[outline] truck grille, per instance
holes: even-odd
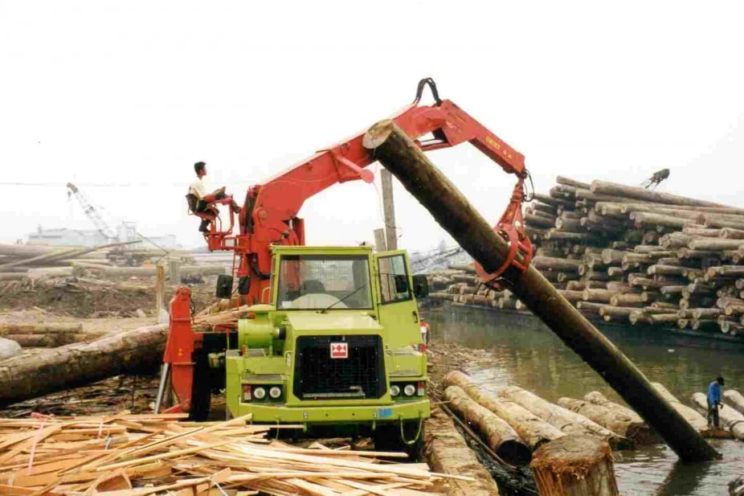
[[[385,393],[384,357],[382,351],[382,341],[380,336],[372,335],[362,336],[304,336],[297,338],[295,370],[293,387],[295,396],[301,399],[346,399],[379,398]],[[330,349],[331,343],[344,342],[348,344],[348,358],[331,358]]]

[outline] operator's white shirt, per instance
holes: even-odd
[[[208,193],[206,179],[206,175],[201,178],[197,178],[189,187],[189,193],[194,195],[200,200],[204,198]]]

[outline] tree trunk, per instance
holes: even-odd
[[[446,388],[444,392],[444,398],[449,402],[449,406],[462,418],[478,431],[488,446],[506,462],[516,466],[526,465],[530,462],[532,454],[530,448],[521,441],[517,433],[501,418],[469,397],[465,391],[457,386],[453,385]]]
[[[523,272],[511,268],[504,275],[511,283],[511,290],[519,298],[610,384],[657,431],[682,459],[689,461],[714,459],[720,456],[653,388],[639,369],[565,299],[558,294],[553,286],[533,267],[529,267]],[[363,144],[432,214],[435,218],[488,273],[497,270],[508,256],[509,248],[505,240],[499,236],[447,178],[432,165],[417,145],[391,121],[387,120],[374,125],[364,136]]]
[[[459,371],[452,371],[443,378],[443,385],[448,386],[456,385],[466,392],[473,400],[507,422],[533,450],[545,443],[559,438],[565,435],[562,431],[541,419],[520,405],[509,401],[502,400],[483,390],[473,383],[467,375]]]
[[[77,323],[69,324],[55,324],[51,323],[47,324],[35,324],[31,323],[19,324],[5,323],[0,325],[0,336],[4,336],[12,334],[36,334],[59,333],[78,333],[82,332],[82,324]]]
[[[732,408],[725,407],[720,409],[719,410],[719,419],[722,427],[731,432],[736,439],[744,440],[744,415]],[[692,395],[692,400],[698,410],[707,414],[707,399],[705,394],[697,392]]]
[[[587,436],[567,436],[542,447],[535,452],[533,460],[530,466],[537,482],[538,492],[541,496],[619,496],[619,492],[615,478],[611,451],[606,442]]]
[[[650,444],[658,441],[658,438],[653,435],[648,425],[642,421],[638,422],[634,417],[630,417],[615,409],[608,406],[596,404],[585,400],[579,400],[565,397],[559,399],[557,404],[567,409],[584,416],[613,432],[619,436],[625,437],[635,444]]]
[[[657,382],[652,382],[653,385],[659,392],[687,421],[693,428],[700,432],[706,431],[708,428],[707,420],[694,409],[682,403],[662,384]]]
[[[585,435],[596,436],[608,441],[615,447],[620,448],[627,447],[627,440],[585,417],[547,401],[532,393],[516,386],[509,386],[499,391],[499,396],[520,405],[568,435]]]
[[[592,181],[591,191],[594,193],[603,194],[636,199],[648,202],[661,203],[696,207],[694,206],[726,208],[725,206],[716,203],[665,193],[648,190],[640,187],[635,187],[603,181]]]
[[[725,399],[727,404],[732,407],[740,413],[744,414],[744,396],[740,393],[738,391],[729,389],[729,390],[724,391],[723,396]]]

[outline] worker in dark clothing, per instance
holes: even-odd
[[[709,426],[713,425],[716,429],[720,427],[719,416],[718,410],[723,407],[721,400],[722,393],[721,390],[724,385],[724,378],[720,376],[708,385],[707,398],[708,413],[707,417]]]

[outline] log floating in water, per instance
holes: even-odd
[[[723,396],[726,404],[732,407],[740,413],[744,414],[744,396],[736,390],[728,389],[724,391]]]
[[[459,371],[452,371],[445,376],[443,380],[445,386],[456,385],[464,390],[472,399],[498,416],[508,423],[533,450],[545,443],[559,438],[565,435],[562,431],[538,417],[528,410],[516,403],[498,398],[475,385],[467,375]]]
[[[641,371],[549,284],[534,267],[530,266],[522,273],[508,271],[505,275],[511,282],[510,290],[537,315],[570,347],[598,372],[632,406],[639,412],[681,458],[689,461],[714,459],[720,456],[653,388]],[[363,144],[423,205],[466,251],[489,272],[497,270],[508,256],[509,247],[445,176],[434,167],[418,146],[390,119],[376,124],[364,135]]]
[[[612,407],[609,402],[603,405],[584,400],[563,397],[558,400],[557,404],[562,407],[584,416],[618,435],[628,439],[635,444],[647,444],[658,442],[658,437],[654,436],[648,426],[641,420],[640,422],[636,420],[637,415],[631,416],[626,415],[623,411]]]
[[[720,409],[719,410],[719,419],[722,427],[730,431],[736,439],[744,440],[744,415],[732,408],[725,407]],[[698,411],[707,413],[707,399],[705,394],[701,393],[694,393],[692,396],[692,400]]]
[[[611,450],[606,442],[590,436],[567,436],[539,448],[535,453],[530,466],[535,477],[540,495],[551,496],[591,496],[595,495],[614,496],[620,495],[615,478]]]
[[[444,398],[449,402],[449,406],[461,417],[476,428],[491,449],[506,462],[515,465],[527,465],[531,459],[531,449],[522,442],[514,429],[504,420],[469,397],[467,393],[458,386],[453,385],[447,387],[444,392]]]

